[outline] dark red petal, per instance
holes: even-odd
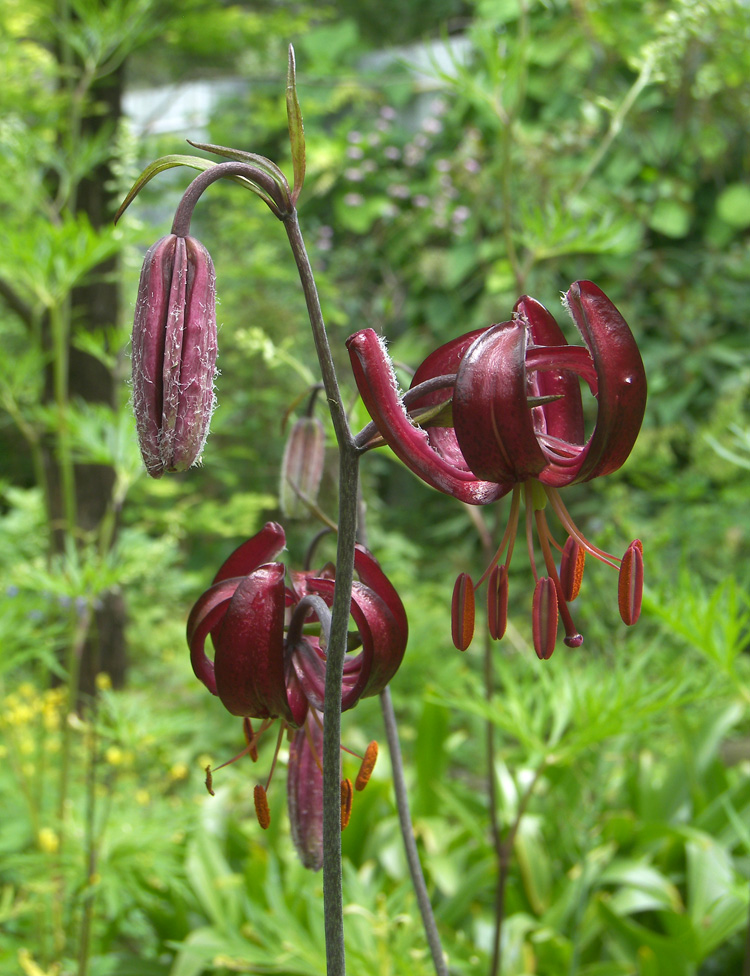
[[[195,674],[213,694],[217,694],[213,662],[207,658],[204,648],[207,635],[218,626],[235,591],[239,581],[232,579],[215,584],[202,594],[190,612],[187,625],[187,638],[191,654],[191,663]]]
[[[534,396],[559,396],[563,398],[536,409],[543,411],[546,433],[573,444],[583,444],[585,438],[583,408],[578,376],[569,370],[559,369],[534,371]],[[567,342],[555,319],[543,305],[528,295],[519,299],[514,308],[514,314],[529,324],[533,346],[565,347]]]
[[[465,651],[471,643],[473,637],[475,621],[475,601],[473,584],[470,576],[465,573],[460,573],[454,586],[451,611],[451,620],[452,640],[458,650]]]
[[[618,582],[618,604],[621,617],[624,623],[629,626],[634,625],[639,618],[641,610],[644,572],[642,543],[638,540],[634,540],[627,549],[621,563]]]
[[[575,600],[579,593],[584,572],[586,552],[573,537],[569,537],[564,547],[560,567],[560,580],[563,598],[567,603]]]
[[[524,322],[516,321],[495,325],[481,334],[466,352],[458,368],[453,401],[453,420],[457,439],[464,457],[472,470],[478,477],[510,486],[538,475],[546,465],[546,458],[538,444],[527,399],[526,353],[527,331]]]
[[[398,593],[380,566],[376,558],[362,546],[358,545],[355,547],[354,566],[355,570],[363,584],[371,589],[385,602],[392,614],[399,630],[399,638],[405,648],[408,637],[408,622],[405,609]]]
[[[214,662],[217,692],[226,708],[234,715],[261,718],[281,716],[293,724],[294,720],[288,705],[284,669],[284,614],[285,610],[284,565],[273,563],[262,566],[241,580],[227,608],[219,629],[212,635],[216,650]]]
[[[285,548],[285,534],[282,526],[274,522],[268,522],[260,531],[237,548],[222,565],[213,579],[214,584],[225,579],[244,576],[252,572],[264,563],[270,562]]]
[[[364,403],[380,433],[394,453],[416,474],[431,486],[470,504],[486,504],[500,497],[509,490],[509,486],[477,480],[474,475],[441,457],[430,445],[427,434],[413,425],[407,416],[397,390],[396,379],[380,339],[372,329],[366,329],[349,337],[347,345],[357,386]]]
[[[475,330],[450,341],[432,352],[417,369],[410,385],[411,390],[423,383],[439,376],[455,374],[459,364],[469,346],[484,330]],[[428,433],[430,446],[447,461],[461,470],[470,470],[462,454],[452,427],[431,427],[428,423],[422,426]],[[410,410],[424,409],[450,400],[453,394],[452,387],[419,396],[408,405]]]
[[[533,597],[532,621],[533,641],[535,650],[538,657],[542,660],[548,660],[553,653],[556,640],[558,621],[558,604],[556,587],[553,580],[548,577],[537,580]]]
[[[488,581],[487,599],[488,625],[490,636],[495,640],[500,640],[504,635],[507,624],[508,592],[508,579],[507,568],[503,563],[495,566],[490,575]]]
[[[597,419],[595,429],[580,457],[575,481],[584,481],[612,472],[621,466],[630,454],[640,429],[646,405],[647,387],[645,372],[635,339],[623,317],[599,287],[588,280],[573,283],[566,296],[566,304],[581,333],[594,361],[599,383]]]
[[[323,860],[323,775],[319,764],[322,760],[323,737],[322,726],[311,713],[304,728],[295,732],[290,745],[287,778],[287,791],[290,826],[293,843],[304,866],[317,872],[322,866]]]

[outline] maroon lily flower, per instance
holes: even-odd
[[[405,464],[430,485],[469,504],[487,504],[512,491],[509,523],[498,550],[476,587],[491,575],[505,552],[505,573],[491,577],[487,603],[492,636],[504,629],[507,574],[519,519],[521,495],[526,503],[526,536],[536,585],[533,614],[536,652],[545,659],[552,653],[556,618],[549,603],[550,586],[538,587],[539,579],[551,579],[569,646],[579,646],[583,639],[573,624],[568,605],[577,593],[586,552],[620,570],[619,602],[624,622],[634,624],[639,616],[642,585],[642,548],[639,542],[631,544],[623,561],[588,542],[573,522],[557,489],[613,472],[623,464],[634,445],[645,411],[646,379],[638,347],[625,320],[601,290],[589,281],[578,281],[563,299],[582,336],[584,345],[569,345],[553,316],[537,301],[524,295],[516,304],[512,320],[468,333],[438,348],[417,368],[410,390],[401,398],[382,340],[369,328],[350,337],[347,343],[359,392],[382,438]],[[592,434],[586,435],[579,378],[586,383],[599,404]],[[549,502],[571,543],[563,547],[555,541],[544,514]],[[463,615],[454,625],[466,647],[468,601],[454,597],[454,611]],[[548,576],[540,578],[534,561],[533,530],[535,528]],[[366,448],[374,432],[366,428],[360,436],[360,445]],[[560,574],[555,566],[552,547],[563,553]]]
[[[195,604],[188,619],[187,634],[195,674],[232,714],[243,717],[248,743],[240,755],[253,754],[257,739],[278,717],[281,721],[279,740],[286,729],[293,734],[294,777],[304,777],[290,790],[292,815],[314,802],[315,781],[311,768],[319,765],[318,733],[312,730],[324,708],[326,657],[336,573],[330,565],[318,572],[287,572],[282,563],[272,561],[285,547],[285,535],[282,526],[271,522],[229,556],[208,588]],[[380,694],[398,669],[407,644],[408,624],[401,599],[373,556],[362,546],[355,547],[355,571],[359,579],[353,582],[351,610],[358,632],[349,636],[355,648],[345,659],[341,694],[342,710],[351,709],[361,698]],[[256,789],[256,807],[262,826],[267,826],[269,818],[265,796],[265,788]],[[293,838],[308,837],[308,829],[297,823],[293,828]],[[215,649],[213,662],[205,654],[205,642],[209,634]],[[250,718],[263,720],[255,732]],[[303,847],[310,848],[312,843],[306,838]],[[305,800],[305,790],[313,791]]]

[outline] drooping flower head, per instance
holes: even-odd
[[[318,734],[324,720],[326,657],[336,573],[330,564],[318,572],[288,572],[282,562],[274,561],[286,545],[283,527],[272,521],[229,556],[190,613],[186,632],[195,674],[232,714],[243,717],[248,744],[243,753],[253,753],[256,740],[277,718],[281,720],[279,736],[287,729],[293,734],[294,774],[303,778],[294,788],[294,810],[306,809],[306,791],[317,789],[311,767],[320,765]],[[351,709],[360,699],[381,693],[398,669],[406,647],[409,625],[399,596],[373,556],[360,545],[355,550],[355,579],[352,590],[351,611],[357,632],[350,632],[350,651],[345,659],[341,693],[342,710]],[[256,806],[262,826],[267,814],[257,807],[265,802],[265,788],[256,792]],[[295,824],[292,836],[307,837],[307,826]],[[205,644],[209,635],[214,648],[213,661],[206,655]],[[263,720],[257,730],[253,730],[250,718]]]
[[[558,613],[563,619],[568,646],[579,646],[583,639],[573,624],[568,605],[577,595],[586,552],[620,569],[619,605],[625,623],[635,623],[639,614],[642,583],[642,546],[634,541],[621,560],[591,545],[574,524],[561,499],[558,488],[611,473],[623,464],[635,443],[645,410],[646,378],[637,345],[625,320],[601,290],[589,281],[578,281],[563,299],[582,336],[584,345],[569,345],[553,316],[537,301],[524,295],[516,304],[511,320],[463,335],[433,351],[415,372],[410,390],[401,398],[382,340],[370,329],[355,334],[347,341],[357,386],[379,434],[403,462],[430,485],[469,504],[484,505],[513,492],[508,527],[492,561],[478,583],[488,582],[488,620],[493,637],[503,636],[507,601],[507,576],[523,498],[526,505],[526,532],[535,585],[533,608],[535,650],[540,657],[549,658],[554,647]],[[466,574],[460,574],[453,599],[454,641],[463,651],[471,641],[475,588]],[[591,434],[586,436],[580,378],[597,400],[597,418]],[[554,540],[544,510],[549,503],[569,539],[562,547]],[[535,528],[547,575],[537,574],[533,543]],[[555,565],[552,548],[562,552],[560,572]],[[365,447],[373,432],[365,430],[359,442]]]

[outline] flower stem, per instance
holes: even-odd
[[[341,397],[313,273],[300,230],[296,210],[282,218],[302,283],[323,382],[339,450],[339,501],[336,576],[330,639],[327,650],[326,678],[324,704],[323,775],[323,881],[327,976],[345,976],[345,947],[344,943],[341,844],[340,739],[341,692],[350,610],[357,522],[359,450],[353,439]]]
[[[422,918],[423,925],[437,976],[448,976],[448,970],[430,900],[428,895],[414,836],[410,813],[397,725],[389,688],[387,686],[380,695],[381,706],[391,760],[394,789],[401,831],[413,886]]]

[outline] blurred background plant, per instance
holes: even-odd
[[[747,927],[750,860],[747,429],[750,190],[746,121],[750,107],[750,17],[742,0],[559,0],[424,0],[317,4],[69,0],[7,1],[1,9],[0,191],[0,532],[0,737],[0,973],[67,974],[322,973],[321,880],[296,864],[283,816],[262,837],[254,821],[248,761],[221,771],[214,799],[202,794],[203,765],[232,755],[240,729],[199,693],[183,647],[185,612],[229,550],[278,513],[278,474],[284,450],[283,420],[316,378],[302,300],[280,226],[230,186],[215,186],[196,211],[195,231],[214,255],[221,306],[219,405],[202,470],[148,484],[142,475],[128,404],[126,347],[137,274],[145,247],[168,230],[183,174],[163,175],[114,231],[109,217],[140,167],[159,153],[180,151],[183,135],[262,152],[289,169],[283,105],[286,43],[295,42],[308,145],[308,177],[300,211],[339,362],[347,334],[369,325],[386,332],[395,361],[414,364],[451,336],[507,317],[518,294],[529,292],[554,310],[556,295],[578,277],[595,279],[624,313],[640,342],[651,386],[646,424],[631,459],[614,482],[579,486],[567,501],[579,525],[606,548],[643,538],[649,588],[644,616],[633,633],[616,626],[608,571],[592,566],[576,611],[587,645],[538,665],[525,637],[528,606],[512,601],[509,634],[494,651],[497,692],[486,700],[479,654],[457,655],[450,643],[450,589],[457,572],[481,561],[481,543],[463,509],[424,487],[386,453],[369,455],[363,468],[371,545],[404,597],[411,624],[410,649],[392,690],[401,725],[416,833],[452,973],[492,971],[497,861],[484,774],[487,723],[494,729],[497,825],[515,831],[505,894],[502,966],[504,976],[677,976],[739,973]],[[349,969],[357,976],[431,972],[397,829],[385,754],[344,835]],[[383,733],[372,701],[345,719],[345,742],[356,749]],[[302,519],[290,528],[290,548],[301,554],[316,528]],[[319,503],[329,513],[333,479],[325,473]]]

